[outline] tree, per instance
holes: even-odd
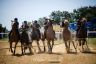
[[[87,7],[83,7],[76,9],[73,10],[73,11],[75,14],[75,18],[77,19],[81,17],[85,17],[89,20],[88,21],[95,17],[96,17],[96,6],[85,6]]]
[[[38,22],[42,27],[45,21],[46,17],[42,17],[44,18],[40,18],[39,17]]]
[[[71,18],[71,16],[69,12],[67,11],[61,11],[63,12],[59,11],[53,11],[50,16],[50,19],[51,17],[54,21],[54,23],[58,23],[63,20],[62,19],[62,18],[65,19],[66,19],[70,20]]]

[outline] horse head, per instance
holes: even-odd
[[[69,25],[69,24],[68,20],[65,20],[64,23],[65,27],[68,27]]]

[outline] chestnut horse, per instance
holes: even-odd
[[[52,23],[51,25],[49,20],[48,24],[48,28],[46,32],[46,37],[48,48],[48,53],[52,53],[52,51],[54,43],[55,35],[55,31],[53,29]],[[52,42],[52,43],[51,44],[51,42]]]
[[[64,21],[63,32],[62,31],[63,37],[63,41],[64,41],[67,53],[70,52],[70,43],[72,42],[73,45],[77,53],[77,51],[73,40],[72,35],[69,29],[68,30],[69,22],[67,21],[68,20]]]

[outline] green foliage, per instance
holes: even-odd
[[[85,6],[87,7],[83,7],[76,9],[74,9],[73,12],[74,12],[76,16],[74,17],[77,19],[81,17],[86,17],[88,21],[89,20],[90,20],[95,17],[96,17],[96,6]]]
[[[52,13],[48,16],[55,21],[53,22],[58,24],[65,19],[69,20],[69,22],[73,22],[80,18],[80,17],[84,17],[87,18],[88,21],[95,17],[96,17],[96,6],[85,6],[87,7],[83,7],[76,9],[74,9],[72,13],[70,13],[67,11],[59,11],[61,10],[50,12]],[[44,21],[45,17],[41,18],[40,17],[38,21],[40,22],[41,26],[43,22],[44,24]]]
[[[50,16],[54,21],[56,23],[60,23],[58,22],[62,21],[63,18],[68,19],[72,18],[71,17],[70,13],[67,11],[61,11],[63,12],[59,11],[53,11]]]
[[[42,27],[45,21],[46,17],[42,17],[44,18],[40,18],[39,17],[38,22]]]

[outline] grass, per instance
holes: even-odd
[[[0,39],[0,41],[8,41],[8,38],[2,38],[4,39]]]
[[[96,45],[96,38],[88,38],[89,45],[90,44]]]

